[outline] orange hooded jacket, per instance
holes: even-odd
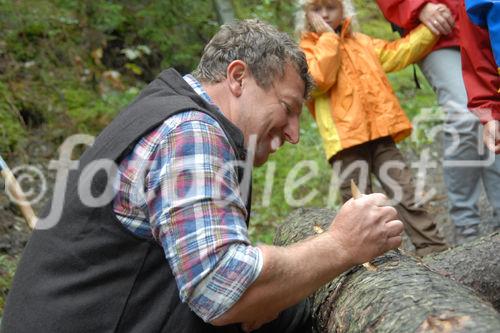
[[[385,73],[399,70],[423,58],[432,48],[438,39],[427,27],[420,25],[403,38],[393,41],[387,41],[370,37],[360,33],[349,33],[350,20],[346,19],[342,27],[340,36],[332,32],[327,32],[320,35],[311,32],[303,33],[300,44],[306,56],[310,72],[316,82],[316,89],[307,105],[316,120],[320,134],[323,140],[326,156],[328,160],[341,150],[383,137],[390,136],[397,142],[411,134],[411,124],[398,102]]]

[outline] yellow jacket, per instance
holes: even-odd
[[[327,32],[320,35],[310,32],[303,34],[300,45],[306,55],[310,73],[316,82],[316,89],[313,93],[313,99],[308,102],[308,107],[315,118],[323,141],[327,159],[329,159],[341,150],[386,136],[391,136],[396,143],[411,134],[411,124],[401,107],[384,72],[396,71],[418,61],[431,51],[438,38],[425,25],[420,25],[403,38],[393,41],[387,41],[370,37],[360,33],[348,33],[350,22],[347,18],[343,25],[340,36],[332,32]]]

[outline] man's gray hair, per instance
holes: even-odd
[[[307,97],[313,86],[313,81],[308,72],[308,68],[305,56],[296,43],[285,33],[278,31],[274,26],[253,19],[249,20],[236,21],[230,24],[223,25],[219,31],[206,46],[198,66],[192,75],[200,81],[207,83],[217,83],[223,81],[226,77],[227,66],[234,60],[241,60],[247,64],[258,85],[265,89],[269,88],[275,80],[284,76],[286,64],[291,64],[303,80],[305,87],[304,97]]]

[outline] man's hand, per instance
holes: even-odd
[[[436,35],[446,35],[452,32],[455,21],[450,10],[446,5],[442,4],[436,4],[429,2],[424,6],[420,12],[419,16],[419,20],[424,24]]]
[[[364,263],[401,244],[402,221],[397,220],[396,209],[387,205],[388,199],[382,194],[371,194],[350,200],[341,208],[329,230],[309,239],[284,247],[259,245],[263,258],[263,268],[258,278],[229,310],[210,323],[216,326],[222,326],[240,322],[245,332],[254,330],[276,317],[283,310],[299,302],[323,285],[355,265]]]
[[[321,34],[321,33],[326,32],[334,32],[334,31],[322,17],[318,14],[314,12],[310,11],[306,14],[306,16],[307,20],[314,32]]]
[[[492,120],[484,125],[483,137],[485,145],[492,151],[496,154],[500,154],[500,120]]]
[[[338,242],[343,253],[342,254],[353,265],[367,262],[389,250],[397,248],[402,242],[401,234],[403,230],[403,223],[397,219],[397,212],[395,208],[387,205],[389,201],[385,195],[377,193],[378,194],[364,195],[357,199],[352,199],[345,203],[340,210],[331,226],[329,231],[332,237]]]

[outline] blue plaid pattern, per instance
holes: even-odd
[[[117,193],[114,203],[115,214],[124,226],[137,236],[158,241],[162,246],[177,283],[181,300],[188,303],[192,310],[205,321],[211,321],[227,311],[256,279],[262,268],[262,254],[258,248],[251,246],[245,221],[247,212],[239,193],[238,177],[234,168],[228,165],[237,158],[220,125],[211,117],[201,112],[188,111],[170,117],[159,127],[140,140],[133,150],[119,165],[119,172],[115,185]],[[209,103],[213,103],[198,81],[188,74],[184,79],[201,96]]]

